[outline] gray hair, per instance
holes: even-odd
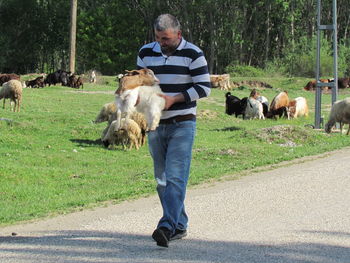
[[[157,31],[164,31],[168,29],[172,29],[176,30],[176,31],[181,29],[181,27],[180,23],[176,17],[170,14],[162,14],[158,16],[154,23],[154,29]]]

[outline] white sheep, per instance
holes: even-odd
[[[113,103],[108,103],[103,106],[101,110],[94,123],[98,123],[106,121],[108,121],[108,125],[107,126],[103,131],[101,137],[102,140],[106,135],[110,126],[113,121],[117,120],[117,113],[116,109],[115,102],[111,102]],[[137,123],[141,130],[141,139],[140,146],[144,145],[146,141],[146,137],[147,123],[144,114],[143,114],[139,112],[135,111],[130,114],[129,118],[136,122]]]
[[[103,105],[98,115],[97,115],[95,120],[94,123],[99,123],[107,121],[109,122],[109,124],[114,120],[113,117],[113,116],[117,111],[117,107],[115,102],[113,101],[114,102],[107,103]]]
[[[142,139],[141,134],[141,130],[138,124],[134,120],[127,118],[122,118],[119,124],[118,120],[116,120],[111,123],[104,138],[103,137],[102,141],[107,148],[109,145],[122,144],[124,149],[126,149],[126,145],[130,144],[129,145],[129,151],[134,146],[138,150],[140,146]]]
[[[3,105],[4,110],[5,108],[5,101],[8,97],[10,100],[10,111],[11,109],[11,101],[15,102],[14,103],[14,107],[13,110],[15,113],[16,109],[16,105],[17,107],[17,112],[21,111],[20,110],[20,106],[22,99],[22,83],[18,80],[14,80],[14,79],[4,83],[0,91],[0,100],[4,98]]]
[[[146,134],[147,128],[147,123],[145,117],[146,116],[142,113],[134,111],[130,116],[131,119],[137,123],[141,130],[141,137],[140,146],[144,145],[146,142],[146,138],[147,138]]]
[[[263,112],[263,106],[261,102],[251,97],[247,99],[247,105],[245,111],[245,119],[252,119],[256,118],[261,119],[265,119]]]
[[[329,119],[325,126],[325,132],[330,133],[333,126],[338,122],[340,123],[340,133],[342,133],[342,129],[344,124],[350,124],[350,98],[344,98],[346,99],[336,101],[333,105],[330,112]],[[346,134],[348,135],[350,130],[350,125],[349,128]]]
[[[128,118],[130,114],[136,110],[136,111],[144,113],[147,123],[147,130],[155,130],[159,123],[162,111],[165,106],[165,99],[158,94],[163,94],[158,84],[159,80],[155,76],[152,70],[148,69],[142,69],[140,70],[136,70],[130,71],[121,78],[119,87],[116,92],[116,101],[118,110]]]

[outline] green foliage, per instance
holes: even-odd
[[[251,66],[232,65],[230,64],[225,68],[225,72],[229,73],[231,77],[239,77],[237,76],[246,77],[261,77],[265,76],[265,72],[261,69]]]
[[[80,74],[94,69],[104,74],[114,75],[126,69],[131,69],[135,67],[138,50],[144,44],[155,40],[152,25],[155,18],[161,13],[171,13],[178,17],[182,25],[183,36],[200,47],[206,55],[211,72],[221,74],[228,67],[248,65],[269,73],[286,74],[290,76],[301,76],[314,77],[315,67],[315,49],[316,1],[305,0],[251,1],[232,0],[216,1],[186,1],[180,0],[168,1],[150,0],[128,1],[85,0],[78,2],[76,71]],[[0,25],[1,29],[0,44],[3,51],[0,60],[0,72],[28,73],[35,72],[51,72],[60,68],[68,69],[69,56],[70,14],[70,0],[8,0],[0,2]],[[338,21],[345,21],[338,24],[339,56],[339,76],[349,74],[349,49],[348,32],[350,32],[350,25],[347,21],[350,7],[345,0],[338,0],[338,5],[342,7],[338,11]],[[333,34],[328,30],[324,35],[323,49],[321,55],[322,75],[331,75],[332,69],[330,45]],[[322,15],[325,21],[330,19],[329,8],[322,8]],[[262,73],[249,69],[250,74],[260,77]]]
[[[303,36],[295,45],[295,47],[290,47],[285,49],[283,57],[272,62],[267,66],[278,71],[285,75],[292,76],[296,76],[314,78],[316,73],[316,52],[317,48],[316,41],[316,37],[312,38],[311,40]],[[320,76],[327,77],[333,75],[333,67],[332,46],[330,42],[323,38],[321,41],[320,58]],[[338,71],[340,75],[344,75],[344,63],[341,62],[344,61],[344,57],[339,56],[338,62]]]

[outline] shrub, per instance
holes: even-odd
[[[235,65],[229,64],[225,69],[226,72],[230,74],[231,77],[238,77],[236,76],[243,77],[261,77],[265,76],[265,72],[262,69],[251,66],[245,65]]]

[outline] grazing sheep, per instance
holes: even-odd
[[[317,81],[315,80],[311,80],[313,81],[310,81],[305,85],[304,90],[309,91],[314,91],[316,88],[316,83]],[[320,79],[320,82],[324,83],[328,83],[333,81],[329,79],[328,79]],[[322,87],[320,88],[324,91],[326,91],[332,87],[324,86],[326,87]]]
[[[55,72],[51,73],[48,74],[45,79],[44,82],[45,86],[47,83],[49,86],[54,85],[58,84],[56,83],[60,83],[64,86],[67,86],[69,81],[69,78],[71,74],[71,72],[68,72],[60,69]]]
[[[81,87],[83,89],[84,89],[83,82],[82,78],[80,77],[79,76],[74,85],[75,88],[79,89]]]
[[[44,76],[40,76],[32,80],[26,81],[25,80],[26,87],[37,88],[41,87],[42,89],[45,85],[44,80]]]
[[[263,114],[266,118],[267,115],[268,109],[269,102],[268,104],[268,99],[266,97],[259,95],[256,99],[262,103],[263,109]]]
[[[303,97],[298,97],[289,102],[289,109],[290,117],[293,118],[301,117],[306,116],[307,118],[309,110],[308,108],[307,101],[304,97]]]
[[[252,119],[256,118],[261,119],[265,119],[263,112],[263,106],[261,102],[257,100],[252,97],[249,97],[247,103],[247,105],[245,111],[245,119]]]
[[[244,120],[245,116],[245,111],[247,103],[248,98],[247,97],[240,99],[237,97],[233,95],[232,96],[230,92],[227,92],[225,95],[226,99],[225,104],[225,113],[229,115],[231,115],[235,114],[235,117],[239,117],[237,116],[242,115]]]
[[[3,105],[4,110],[5,108],[5,102],[6,98],[10,98],[10,105],[12,100],[14,102],[14,106],[13,110],[15,113],[16,109],[16,105],[17,107],[17,112],[21,111],[20,110],[20,106],[22,99],[22,83],[18,80],[14,79],[4,83],[0,91],[0,100],[4,98]],[[11,110],[11,106],[10,106],[10,110]]]
[[[108,129],[106,134],[102,140],[106,148],[107,146],[121,143],[125,150],[128,143],[129,145],[129,150],[131,150],[133,146],[138,150],[142,139],[141,136],[141,130],[138,124],[134,120],[127,118],[122,118],[120,121],[116,120],[111,123]]]
[[[289,119],[289,107],[288,109],[289,103],[289,99],[287,91],[283,91],[285,92],[281,92],[273,98],[272,102],[271,102],[269,111],[267,114],[267,118],[271,118],[276,119],[276,115],[278,115],[280,117],[284,116],[283,115]]]
[[[120,85],[116,92],[116,98],[117,108],[128,118],[130,114],[136,110],[145,114],[145,116],[147,123],[147,130],[155,130],[159,123],[162,111],[165,106],[165,99],[158,95],[163,93],[158,85],[159,81],[155,76],[152,70],[148,69],[141,69],[139,70],[133,70],[126,73],[120,80]]]
[[[13,79],[18,80],[20,80],[20,76],[16,74],[12,73],[8,74],[0,74],[0,85],[3,85],[4,83],[9,81]]]
[[[262,104],[263,109],[262,113],[263,111],[264,118],[267,114],[268,110],[268,101],[266,97],[260,95],[260,91],[259,93],[255,88],[251,91],[249,98],[250,97],[257,100]]]
[[[346,99],[336,101],[333,105],[330,112],[329,119],[325,126],[325,132],[330,133],[334,125],[338,122],[340,123],[340,131],[342,134],[342,129],[344,124],[350,124],[350,98],[346,98]],[[346,134],[348,135],[350,130],[350,125],[349,128]]]
[[[345,78],[339,78],[338,81],[338,88],[340,89],[344,89],[350,87],[350,78],[343,77]]]
[[[117,111],[117,107],[115,102],[113,101],[114,102],[107,103],[104,105],[102,107],[94,122],[95,123],[99,123],[107,121],[110,123],[112,122],[113,114],[115,114]]]
[[[229,90],[231,89],[230,82],[230,75],[228,74],[223,74],[221,75],[210,75],[210,81],[213,88],[218,88],[221,90]]]
[[[146,138],[147,138],[146,134],[147,128],[147,123],[144,114],[134,111],[130,116],[131,119],[137,123],[141,130],[141,139],[139,145],[142,146],[146,143]]]

